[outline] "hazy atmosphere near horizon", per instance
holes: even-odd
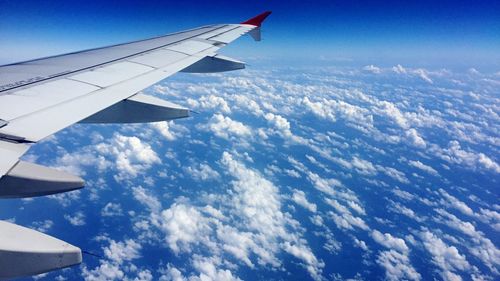
[[[34,145],[22,159],[77,174],[86,180],[86,188],[58,195],[26,199],[1,199],[0,218],[49,234],[95,254],[85,255],[81,265],[33,277],[38,280],[427,280],[500,280],[500,1],[252,1],[0,1],[0,65],[132,41],[211,24],[238,23],[269,9],[273,12],[263,25],[263,40],[255,43],[248,35],[220,50],[221,54],[249,63],[244,70],[210,74],[179,73],[142,92],[192,109],[199,114],[173,121],[144,124],[112,125],[74,125]]]

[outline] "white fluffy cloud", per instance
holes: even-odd
[[[106,241],[110,244],[103,249],[106,259],[101,259],[98,266],[92,269],[88,269],[86,265],[83,265],[82,272],[82,276],[85,280],[96,281],[123,280],[135,280],[148,281],[152,280],[152,276],[149,270],[137,270],[138,268],[130,262],[141,257],[140,252],[142,246],[135,241],[130,239],[122,241],[117,241],[107,238],[102,239]]]
[[[456,247],[446,245],[444,241],[431,232],[429,231],[424,231],[420,233],[420,237],[426,250],[432,255],[432,261],[435,265],[439,267],[441,271],[441,277],[445,280],[461,280],[461,277],[457,273],[457,271],[464,271],[469,269],[470,265],[466,259],[464,255],[460,254]]]
[[[281,205],[277,189],[272,183],[265,179],[257,172],[247,168],[242,164],[234,159],[231,154],[224,152],[221,162],[237,180],[233,183],[233,187],[238,196],[233,198],[233,202],[236,214],[240,216],[246,226],[247,230],[255,233],[254,239],[261,249],[256,252],[261,262],[270,264],[275,266],[280,264],[276,256],[276,252],[278,247],[276,239],[284,240],[285,244],[289,252],[291,251],[293,255],[302,260],[313,278],[317,279],[320,276],[323,263],[318,261],[307,245],[304,245],[304,241],[300,240],[296,236],[288,234],[286,229],[288,220],[280,209]]]
[[[211,168],[208,164],[204,163],[200,163],[193,165],[185,168],[186,173],[188,174],[194,179],[201,181],[214,180],[219,178],[220,176],[218,172]]]
[[[224,268],[220,250],[227,253],[241,263],[249,267],[264,266],[279,268],[282,264],[279,257],[282,253],[288,253],[297,259],[310,274],[313,279],[319,280],[324,263],[316,258],[305,240],[301,238],[301,231],[295,228],[298,222],[293,221],[288,214],[281,212],[281,199],[278,188],[256,171],[248,168],[230,153],[224,151],[220,163],[229,174],[235,180],[231,182],[231,193],[220,198],[224,208],[218,210],[209,205],[202,208],[183,201],[172,204],[169,208],[162,210],[159,201],[151,193],[141,187],[133,188],[134,197],[150,209],[150,223],[160,231],[167,246],[176,254],[187,253],[194,255],[192,261],[193,267],[198,273],[185,275],[179,270],[173,266],[167,267],[162,278],[166,280],[172,280],[176,278],[198,278],[210,280],[223,280],[219,278],[237,278],[228,270]],[[211,253],[213,257],[199,256],[205,250]],[[239,219],[228,224],[228,217]]]
[[[110,202],[106,204],[101,211],[101,215],[104,217],[110,217],[119,216],[123,215],[122,207],[121,206],[119,203],[114,203]]]
[[[372,65],[367,65],[362,68],[365,71],[370,72],[375,74],[379,74],[381,73],[381,69],[379,67]]]
[[[263,115],[264,113],[260,105],[252,98],[254,97],[250,97],[243,95],[233,95],[232,98],[233,98],[235,103],[244,110],[254,115],[259,116]]]
[[[484,154],[483,153],[479,153],[478,156],[478,160],[477,158],[478,163],[482,165],[485,168],[489,170],[495,171],[496,173],[500,173],[500,165],[490,158]]]
[[[352,167],[356,169],[359,173],[366,175],[374,175],[378,172],[374,165],[370,162],[366,160],[359,158],[356,156],[354,156],[351,161]]]
[[[148,207],[149,209],[155,213],[157,213],[161,208],[161,204],[159,200],[154,196],[152,195],[145,189],[141,186],[136,186],[138,187],[133,187],[132,190],[134,198],[144,205]]]
[[[479,169],[481,168],[493,171],[500,174],[500,165],[486,155],[482,153],[476,153],[463,149],[459,141],[454,140],[449,142],[448,147],[443,149],[434,150],[438,156],[447,161],[453,163],[463,165],[467,167],[471,167],[474,169]]]
[[[208,130],[212,132],[217,136],[228,140],[240,137],[242,138],[251,137],[251,131],[249,127],[240,122],[233,120],[229,117],[219,114],[213,115],[208,124],[202,126],[200,127]]]
[[[264,117],[268,122],[280,132],[283,136],[287,137],[293,134],[291,132],[290,129],[290,124],[287,119],[282,117],[283,116],[272,114],[274,113],[266,113]]]
[[[402,65],[398,64],[398,65],[392,67],[392,70],[397,73],[400,74],[405,74],[407,71],[406,70]]]
[[[412,128],[411,128],[405,132],[406,137],[407,137],[411,144],[412,144],[417,147],[421,148],[425,148],[426,147],[426,143],[424,139],[420,136],[416,129]]]
[[[396,250],[397,251],[403,253],[407,253],[409,250],[404,240],[400,238],[395,237],[388,233],[383,234],[377,230],[373,230],[371,234],[372,238],[378,243],[382,245],[387,248]]]
[[[114,177],[119,180],[124,179],[134,178],[140,173],[148,169],[153,165],[161,162],[159,157],[149,144],[142,142],[139,138],[134,136],[130,137],[118,134],[115,134],[110,142],[96,145],[95,149],[100,153],[109,157],[114,158],[116,167],[118,174]]]
[[[377,257],[377,263],[386,270],[386,276],[388,280],[421,280],[421,275],[412,267],[409,257],[409,249],[404,240],[400,238],[395,237],[388,233],[383,234],[377,230],[373,230],[371,233],[372,238],[378,243],[388,249],[387,251],[381,251]]]
[[[121,264],[126,261],[130,261],[136,259],[140,257],[140,251],[142,246],[135,241],[130,239],[118,242],[111,240],[109,242],[109,246],[104,248],[104,253],[106,257],[112,261],[118,263],[116,264]]]
[[[166,243],[174,253],[178,253],[181,251],[186,252],[190,252],[192,247],[206,239],[211,230],[208,222],[196,208],[182,204],[174,204],[167,209],[161,212],[159,220],[160,224],[160,228],[164,231]]]
[[[395,104],[387,101],[380,101],[376,110],[380,113],[385,115],[389,118],[396,124],[402,128],[404,129],[408,129],[409,128],[409,124],[407,119]]]
[[[191,106],[195,108],[204,109],[216,109],[225,114],[227,114],[231,113],[231,110],[228,104],[224,98],[222,97],[217,96],[213,95],[208,95],[210,96],[203,96],[195,100],[190,98],[187,102]]]
[[[155,122],[150,125],[157,130],[164,138],[170,141],[176,140],[177,136],[171,129],[171,124],[173,124],[173,121],[167,122],[168,121],[164,121],[160,122]]]
[[[123,280],[125,274],[124,273],[118,264],[102,262],[99,266],[91,270],[87,269],[87,267],[83,265],[82,272],[82,276],[85,280],[94,281],[120,280]]]
[[[71,225],[76,226],[82,226],[86,224],[85,219],[85,214],[84,216],[83,212],[78,212],[73,215],[73,216],[66,214],[64,216],[65,219],[70,222]]]
[[[441,188],[438,190],[443,197],[446,201],[442,202],[445,204],[460,211],[461,212],[466,215],[473,216],[474,214],[473,210],[464,202],[459,200],[459,199],[445,191],[445,190]]]
[[[361,218],[354,215],[348,208],[337,201],[333,199],[326,198],[325,200],[327,204],[328,204],[334,208],[335,212],[328,212],[329,215],[333,220],[337,226],[342,229],[347,229],[351,230],[355,227],[365,230],[369,230],[369,228],[365,221]]]
[[[433,84],[433,82],[429,75],[431,73],[425,69],[421,68],[416,69],[406,68],[399,64],[397,65],[392,67],[392,71],[400,75],[409,75],[418,77],[424,81]]]
[[[424,164],[421,162],[417,160],[411,160],[407,163],[409,163],[409,165],[419,169],[428,173],[435,176],[438,176],[439,174],[435,169],[429,166]]]
[[[382,251],[377,257],[376,262],[385,269],[386,273],[386,278],[389,280],[420,280],[421,276],[413,267],[410,262],[408,256],[400,252],[392,250],[387,251]]]
[[[61,170],[77,175],[85,176],[87,167],[93,167],[99,171],[102,172],[111,167],[112,167],[112,163],[102,155],[98,155],[94,150],[94,146],[88,146],[79,151],[70,153],[66,152],[55,160],[54,167]]]
[[[312,212],[316,212],[317,208],[316,204],[309,202],[306,197],[304,192],[300,190],[294,189],[293,192],[292,196],[292,200],[299,205]]]
[[[191,274],[186,276],[178,269],[170,264],[168,264],[166,269],[162,270],[162,275],[159,280],[162,281],[230,281],[241,281],[241,279],[234,275],[230,270],[226,269],[219,269],[220,259],[214,258],[206,258],[198,256],[195,256],[192,263],[194,268],[198,271],[198,274]]]
[[[36,221],[32,223],[32,228],[36,229],[38,231],[42,232],[46,232],[50,229],[51,229],[54,224],[55,223],[51,220],[44,220],[42,221]]]
[[[431,84],[433,83],[432,79],[429,76],[429,72],[424,69],[419,68],[419,69],[414,70],[414,74],[415,74],[423,80]]]
[[[311,100],[307,96],[302,99],[301,103],[307,107],[312,113],[319,117],[335,122],[337,121],[337,117],[345,120],[348,124],[352,124],[357,125],[363,127],[371,127],[373,124],[373,117],[367,109],[354,105],[344,101],[328,100],[324,98],[316,102]]]
[[[456,216],[442,209],[437,209],[435,210],[440,216],[434,219],[439,222],[448,226],[470,237],[470,239],[465,240],[469,252],[478,259],[482,261],[482,263],[491,269],[495,274],[499,274],[497,269],[500,264],[500,251],[494,243],[490,239],[486,238],[483,232],[477,230],[474,224],[469,222],[463,221]],[[453,200],[451,205],[466,211],[461,205]],[[472,216],[476,214],[468,214]]]

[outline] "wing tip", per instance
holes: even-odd
[[[246,24],[253,25],[259,27],[260,27],[262,23],[272,12],[273,11],[266,11],[256,16],[241,23],[242,24]]]

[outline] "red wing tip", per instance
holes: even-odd
[[[242,24],[247,24],[256,26],[260,27],[262,23],[272,12],[270,11],[266,11],[246,21],[241,23]]]

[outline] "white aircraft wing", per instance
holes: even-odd
[[[178,72],[207,73],[243,69],[245,63],[216,54],[219,49],[248,32],[255,40],[260,40],[260,25],[271,12],[266,12],[240,24],[211,25],[145,40],[0,66],[0,198],[16,198],[46,195],[82,188],[85,182],[79,177],[18,159],[35,143],[75,123],[133,123],[169,120],[189,116],[189,110],[181,106],[138,92]],[[0,223],[0,279],[35,274],[81,262],[81,251],[69,251],[68,254],[80,256],[65,259],[71,263],[56,262],[36,263],[32,257],[20,259],[16,272],[9,271],[8,263],[12,258],[6,259],[4,242],[9,240],[1,235],[7,233],[25,233],[19,237],[35,237],[37,232],[7,223]],[[47,253],[61,255],[60,246],[44,249]],[[26,255],[25,243],[21,251]],[[9,248],[9,254],[16,250]],[[33,247],[35,255],[38,247]],[[56,241],[49,245],[58,245]]]

